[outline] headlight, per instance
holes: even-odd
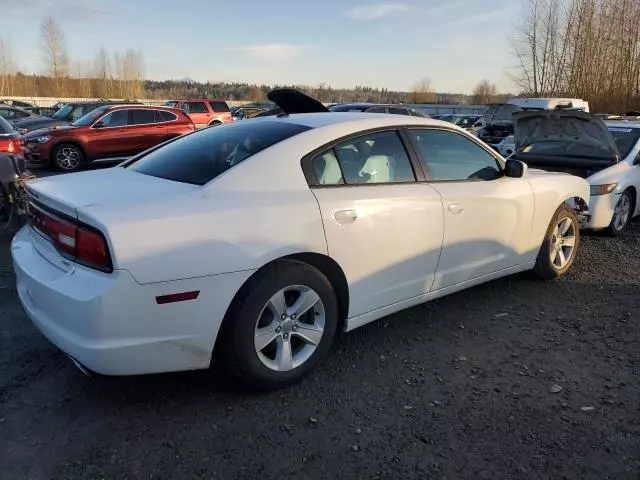
[[[44,143],[48,141],[51,137],[48,135],[43,135],[33,138],[33,142],[34,141],[38,143]]]
[[[609,194],[617,188],[618,184],[616,183],[611,183],[613,184],[593,185],[590,186],[590,195],[593,196],[604,195]]]

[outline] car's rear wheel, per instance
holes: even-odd
[[[249,386],[265,389],[280,388],[298,381],[311,371],[326,355],[332,343],[338,323],[338,310],[335,294],[328,279],[314,267],[297,261],[285,261],[277,263],[261,272],[246,285],[235,302],[225,323],[224,342],[226,346],[226,359],[233,373]]]
[[[219,120],[215,120],[211,122],[207,125],[212,126],[217,126],[222,125],[222,122],[218,121]]]
[[[556,279],[566,274],[574,263],[577,253],[580,241],[580,231],[579,222],[577,217],[572,209],[569,205],[563,204],[557,210],[547,230],[534,267],[534,274],[539,278],[546,280]]]
[[[69,172],[78,170],[84,161],[84,154],[80,148],[73,144],[62,144],[54,148],[53,157],[54,166],[59,170]]]
[[[630,220],[633,212],[633,200],[630,192],[628,191],[623,192],[618,200],[614,209],[614,213],[610,224],[607,229],[607,233],[612,236],[618,236],[622,235]]]

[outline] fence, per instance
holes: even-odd
[[[455,105],[433,104],[405,104],[407,106],[429,114],[439,114],[443,115],[450,114],[479,115],[483,113],[486,105]],[[64,103],[101,100],[96,98],[67,98],[45,97],[9,97],[13,100],[23,101],[41,107],[50,107],[58,103]],[[128,99],[147,105],[163,105],[168,99]],[[235,107],[253,103],[248,101],[227,101],[228,104]],[[109,99],[121,101],[126,99]]]

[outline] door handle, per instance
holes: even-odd
[[[341,225],[353,223],[357,218],[357,211],[350,209],[345,210],[339,210],[334,213],[334,219]]]
[[[464,210],[458,204],[454,203],[448,205],[448,211],[453,215],[457,215],[463,213]]]

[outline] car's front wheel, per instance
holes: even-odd
[[[335,294],[329,280],[319,271],[310,265],[295,261],[281,261],[260,272],[244,287],[226,319],[223,333],[226,358],[233,373],[250,386],[266,389],[273,389],[283,387],[299,380],[312,370],[326,355],[332,343],[338,323],[338,308]]]
[[[77,146],[73,144],[61,144],[54,148],[53,155],[54,166],[59,170],[68,172],[75,171],[79,169],[84,160],[84,155],[81,149]]]
[[[566,204],[562,204],[557,210],[547,230],[535,263],[534,272],[537,277],[546,280],[556,279],[566,274],[574,263],[580,242],[580,231],[578,219],[571,207]]]
[[[607,230],[607,233],[612,236],[619,236],[623,233],[631,218],[633,207],[633,198],[628,190],[621,194],[616,204],[611,222]]]

